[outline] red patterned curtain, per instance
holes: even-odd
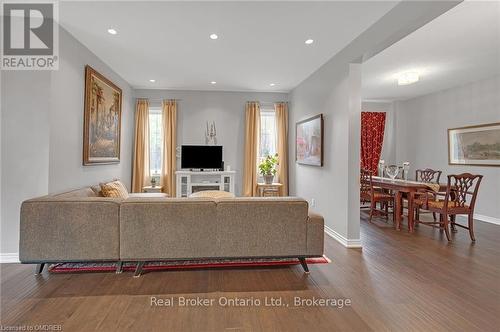
[[[361,168],[371,171],[373,175],[376,175],[378,170],[378,165],[380,158],[382,149],[385,126],[386,112],[361,112]]]

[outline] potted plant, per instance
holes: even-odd
[[[151,187],[154,188],[156,187],[157,183],[157,179],[154,175],[152,178],[151,176]]]
[[[274,177],[277,172],[278,158],[278,153],[273,156],[269,155],[258,165],[260,173],[263,177],[266,184],[272,184],[273,182]]]

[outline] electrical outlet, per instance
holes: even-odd
[[[311,207],[315,207],[316,206],[316,202],[314,198],[312,198],[311,201]]]

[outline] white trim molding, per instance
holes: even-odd
[[[17,253],[0,253],[0,263],[19,263],[19,254]]]
[[[477,220],[493,224],[498,225],[500,225],[500,218],[497,218],[484,215],[476,214],[474,214],[474,219]],[[460,215],[459,218],[462,219],[466,220],[467,218],[468,217],[464,215]]]
[[[340,243],[347,248],[362,248],[361,240],[359,239],[348,239],[334,230],[329,227],[325,225],[324,228],[324,232],[329,236]]]

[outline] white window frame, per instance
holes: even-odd
[[[149,153],[150,157],[149,164],[149,172],[151,177],[159,177],[161,172],[161,166],[159,171],[158,169],[158,173],[154,173],[151,167],[151,137],[149,137]],[[158,114],[162,115],[162,111],[161,107],[150,107],[149,109],[148,120],[149,122],[149,115],[152,114]],[[163,142],[160,142],[161,145],[160,150],[161,148],[160,162],[162,162],[163,158]],[[163,141],[163,135],[161,131],[161,125],[160,128],[160,136]],[[151,129],[150,127],[149,134],[150,136],[151,134]],[[150,122],[147,123],[150,124]]]
[[[278,136],[277,129],[276,116],[276,112],[274,107],[268,107],[261,107],[260,112],[260,120],[262,124],[262,120],[263,114],[272,114],[275,118],[275,127],[274,131],[275,141],[275,153],[277,153]],[[259,131],[259,146],[258,153],[259,151],[258,159],[256,164],[257,170],[257,181],[259,182],[263,182],[264,180],[258,169],[258,165],[264,157],[260,155],[261,145],[260,147],[261,141],[261,134]],[[262,125],[260,129],[261,130],[262,129]]]

